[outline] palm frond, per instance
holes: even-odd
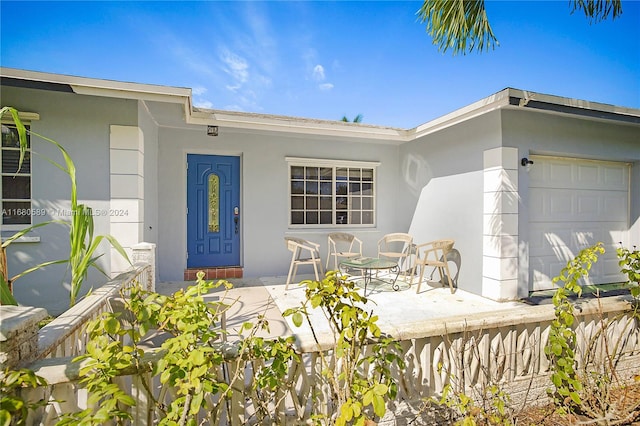
[[[476,51],[480,52],[494,48],[499,44],[489,23],[484,4],[484,0],[425,0],[422,6],[417,13],[422,23],[426,23],[427,33],[432,37],[433,41],[443,53],[451,48],[454,55],[460,53],[464,54]]]
[[[610,16],[614,19],[618,17],[622,14],[622,9],[621,0],[569,0],[572,5],[572,14],[577,10],[582,10],[591,23],[596,23],[606,19]]]

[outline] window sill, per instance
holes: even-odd
[[[12,241],[12,245],[14,243],[35,243],[40,242],[40,236],[38,235],[24,235]],[[16,233],[12,231],[11,232],[7,232],[3,231],[1,236],[1,240],[3,243],[9,238]]]

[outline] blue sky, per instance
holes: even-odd
[[[640,1],[623,0],[623,17],[591,25],[581,12],[570,14],[569,1],[487,1],[488,16],[501,46],[481,54],[457,55],[438,52],[415,14],[422,2],[382,1],[336,2],[286,1],[106,2],[1,1],[1,66],[87,77],[192,88],[195,105],[213,108],[334,120],[363,114],[365,123],[406,128],[414,127],[509,87],[629,107],[640,108]]]

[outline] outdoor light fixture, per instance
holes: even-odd
[[[526,157],[525,157],[521,159],[521,165],[525,167],[530,165],[534,164],[534,162]]]
[[[207,135],[210,136],[218,136],[218,126],[207,126]]]

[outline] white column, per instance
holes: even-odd
[[[110,233],[125,249],[131,260],[132,247],[143,240],[144,204],[144,142],[142,130],[135,126],[129,126],[111,125],[110,131]],[[111,277],[115,276],[129,268],[129,264],[112,247],[111,252]]]
[[[484,156],[483,256],[483,272],[482,295],[493,300],[513,300],[518,298],[517,290],[518,286],[518,249],[519,245],[518,230],[518,207],[519,203],[518,184],[518,148],[501,147],[485,151]]]
[[[148,285],[146,290],[151,291],[155,291],[156,275],[157,268],[156,267],[156,244],[147,242],[143,242],[133,246],[132,249],[133,253],[131,259],[133,263],[143,263],[151,265],[151,271]]]

